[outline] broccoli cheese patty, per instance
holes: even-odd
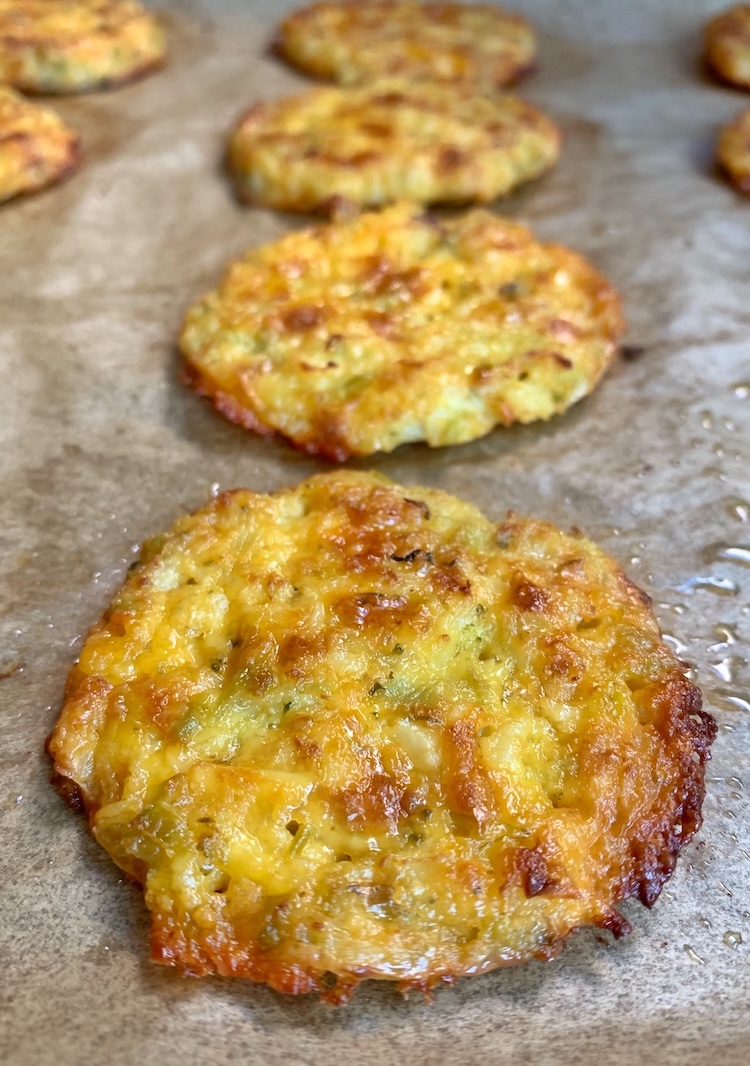
[[[79,161],[79,137],[52,111],[31,103],[11,89],[0,85],[0,203],[20,194],[39,190],[61,179],[76,167]]]
[[[726,173],[737,190],[750,196],[750,109],[742,112],[733,121],[722,128],[717,145],[717,159],[720,166]]]
[[[704,54],[707,63],[712,72],[722,80],[743,89],[750,89],[750,5],[736,5],[718,15],[707,24],[704,31]]]
[[[281,25],[277,42],[278,51],[290,62],[308,73],[346,85],[392,75],[448,82],[468,82],[491,89],[506,85],[532,67],[537,52],[534,30],[523,18],[490,4],[391,2],[387,0],[361,0],[348,3],[318,3],[294,12]]]
[[[144,545],[140,560],[83,647],[49,746],[61,791],[84,802],[94,834],[121,868],[144,884],[153,921],[152,958],[192,975],[216,973],[249,977],[291,994],[318,991],[340,1002],[366,977],[421,989],[531,958],[550,959],[568,933],[587,923],[623,934],[629,927],[615,907],[630,896],[650,906],[671,874],[678,853],[699,827],[705,761],[716,728],[680,663],[661,639],[647,599],[605,554],[579,534],[514,516],[495,526],[473,507],[440,491],[400,486],[373,474],[336,471],[271,496],[231,491]]]
[[[228,161],[239,198],[247,202],[293,211],[327,212],[342,203],[377,206],[401,199],[422,203],[489,201],[544,173],[558,160],[560,133],[549,119],[531,105],[510,95],[486,95],[471,87],[423,83],[411,84],[402,79],[385,79],[354,89],[316,88],[285,99],[258,103],[245,114],[230,137]]]
[[[24,91],[50,93],[72,93],[109,87],[145,72],[163,61],[165,53],[164,35],[156,19],[134,0],[0,0],[0,79]]]
[[[404,204],[345,223],[336,223],[298,232],[252,252],[231,267],[221,286],[188,312],[180,339],[189,381],[228,417],[262,434],[281,433],[300,449],[335,461],[390,450],[405,442],[425,440],[434,447],[475,440],[499,424],[547,419],[589,393],[611,360],[623,327],[617,294],[583,258],[560,246],[538,244],[526,227],[479,210],[440,224]]]

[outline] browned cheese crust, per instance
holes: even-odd
[[[61,180],[75,169],[80,159],[80,148],[78,135],[65,125],[62,119],[52,111],[30,102],[11,89],[0,86],[0,203],[21,194],[35,192]]]
[[[423,440],[435,448],[473,440],[501,425],[551,418],[590,392],[610,364],[623,328],[619,297],[605,279],[579,255],[560,246],[539,244],[525,226],[479,210],[440,223],[405,203],[343,222],[295,232],[231,265],[219,288],[189,310],[180,337],[188,382],[210,398],[225,416],[260,434],[280,433],[303,451],[337,461],[393,449],[406,442]]]
[[[704,54],[707,65],[712,73],[722,81],[742,89],[750,89],[750,4],[737,5],[718,15],[707,24],[704,31]]]
[[[507,85],[530,69],[537,55],[534,29],[520,17],[491,4],[422,3],[387,0],[358,0],[347,3],[318,3],[295,11],[282,22],[276,44],[281,55],[294,65],[315,76],[350,85],[386,76],[472,84],[491,90]]]
[[[158,21],[135,0],[0,0],[0,80],[26,92],[55,93],[73,93],[113,87],[141,75],[163,63],[165,56],[165,38]]]
[[[401,199],[419,203],[490,201],[551,169],[560,154],[560,133],[551,121],[537,109],[514,96],[486,94],[470,86],[455,86],[390,78],[349,89],[320,87],[283,99],[258,103],[245,114],[230,136],[228,162],[240,200],[287,210],[326,213],[343,205],[380,206]]]
[[[617,937],[630,929],[616,905],[632,896],[652,906],[683,848],[701,824],[705,760],[716,729],[684,667],[662,641],[647,599],[606,555],[580,534],[512,515],[496,526],[468,504],[437,490],[399,486],[377,475],[339,470],[268,497],[244,490],[225,494],[144,546],[140,561],[82,648],[49,749],[62,792],[82,799],[95,836],[125,871],[143,883],[153,920],[152,958],[193,976],[214,973],[252,978],[289,994],[316,991],[340,1003],[367,977],[422,990],[505,965],[555,956],[567,935],[585,924],[610,929]]]
[[[740,113],[733,121],[722,128],[717,145],[717,161],[736,189],[746,195],[750,195],[750,108]]]

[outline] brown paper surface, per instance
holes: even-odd
[[[50,786],[43,742],[59,711],[65,677],[87,628],[100,616],[142,539],[205,502],[214,486],[270,490],[299,480],[323,465],[228,424],[178,382],[173,339],[185,307],[217,280],[226,260],[305,221],[236,205],[220,166],[226,131],[236,115],[258,97],[279,95],[305,83],[265,49],[276,20],[291,4],[201,1],[166,9],[171,52],[166,70],[120,90],[52,102],[84,138],[85,164],[65,185],[0,208],[0,575],[0,849],[0,1061],[31,1066],[206,1064],[558,1064],[746,1064],[750,1059],[750,675],[747,662],[750,625],[750,207],[713,171],[712,148],[718,124],[750,104],[750,97],[706,81],[696,60],[700,25],[720,4],[692,0],[519,1],[541,31],[540,67],[521,90],[558,119],[566,139],[556,171],[497,207],[589,256],[623,292],[631,357],[619,359],[594,395],[549,424],[496,432],[472,445],[434,451],[415,445],[364,464],[402,481],[435,485],[466,497],[498,520],[508,508],[581,528],[605,547],[653,597],[657,615],[679,653],[692,664],[720,727],[708,776],[705,826],[652,911],[626,904],[635,933],[618,944],[587,931],[574,936],[559,959],[464,981],[428,1005],[387,985],[366,985],[348,1007],[335,1011],[310,998],[295,1000],[239,980],[188,980],[148,962],[148,919],[139,889],[128,883]]]

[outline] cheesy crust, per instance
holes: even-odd
[[[133,78],[161,64],[165,57],[165,37],[157,20],[134,0],[0,0],[0,80],[28,92],[53,93],[72,93],[111,87]]]
[[[79,138],[55,112],[30,102],[10,88],[0,86],[0,203],[21,194],[40,190],[68,175],[78,164],[80,156]]]
[[[212,399],[222,414],[261,434],[280,433],[303,451],[336,461],[391,450],[404,442],[425,440],[431,447],[458,444],[480,437],[499,425],[550,418],[591,391],[611,360],[623,328],[619,300],[614,290],[582,257],[560,246],[538,244],[526,227],[480,210],[443,222],[430,219],[406,203],[380,212],[297,232],[255,250],[231,266],[220,287],[188,312],[180,338],[189,382]]]
[[[750,195],[750,109],[742,112],[730,123],[722,127],[717,144],[717,161],[738,191],[746,195]]]
[[[342,205],[378,206],[402,199],[420,203],[490,201],[541,175],[554,165],[560,152],[560,133],[551,121],[533,106],[511,95],[487,95],[470,86],[413,83],[390,77],[356,88],[318,87],[284,99],[257,103],[242,118],[229,138],[228,163],[240,200],[291,211],[328,213]]]
[[[122,869],[143,883],[153,921],[152,958],[192,975],[221,974],[248,977],[287,993],[319,992],[340,1002],[366,977],[395,981],[404,989],[422,989],[532,958],[550,959],[570,932],[589,923],[622,934],[629,926],[615,907],[629,896],[653,905],[681,850],[700,825],[705,760],[716,728],[680,663],[662,640],[647,599],[605,554],[580,534],[512,515],[496,526],[470,505],[437,490],[400,486],[376,474],[339,470],[269,496],[243,490],[226,493],[145,545],[136,567],[82,647],[49,748],[62,792],[82,799],[96,837]]]
[[[505,86],[529,70],[536,59],[536,40],[533,28],[522,18],[492,4],[422,3],[393,0],[358,0],[346,3],[317,3],[293,12],[282,22],[276,44],[278,52],[291,63],[309,74],[348,85],[390,76],[454,83],[466,82],[491,90]]]
[[[711,72],[721,80],[743,89],[750,89],[750,4],[739,4],[721,13],[707,24],[704,31],[704,54],[706,62]]]

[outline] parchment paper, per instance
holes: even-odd
[[[710,155],[716,129],[750,99],[704,79],[696,59],[699,27],[720,4],[695,0],[518,0],[542,32],[540,69],[521,90],[557,118],[567,139],[560,167],[497,208],[586,253],[623,291],[629,322],[630,359],[620,359],[592,397],[547,425],[497,432],[469,446],[433,451],[417,445],[365,464],[406,482],[432,484],[469,498],[498,520],[509,507],[565,525],[576,523],[611,552],[653,597],[664,630],[695,671],[721,727],[708,772],[705,826],[652,912],[626,905],[635,933],[617,944],[586,931],[573,937],[560,959],[464,981],[426,1006],[418,997],[406,1002],[388,985],[364,987],[349,1007],[335,1011],[311,999],[289,999],[244,981],[184,979],[147,961],[147,917],[140,890],[128,883],[50,786],[42,744],[58,713],[65,678],[84,633],[104,609],[141,540],[207,500],[213,486],[272,490],[321,468],[278,442],[264,442],[228,424],[178,382],[173,338],[185,306],[217,281],[226,260],[305,221],[236,205],[220,166],[225,134],[233,118],[256,98],[286,93],[305,82],[265,52],[274,24],[290,4],[202,1],[167,8],[171,58],[165,71],[116,92],[55,100],[54,105],[84,137],[85,165],[66,185],[0,209],[0,539],[0,697],[4,714],[0,736],[0,1059],[15,1066],[215,1064],[577,1064],[744,1064],[750,1061],[750,833],[750,677],[748,673],[750,501],[750,207],[714,173]]]

